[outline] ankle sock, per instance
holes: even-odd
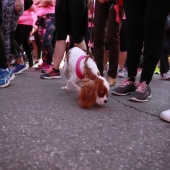
[[[57,69],[53,68],[53,69],[55,72],[59,72],[59,69]]]

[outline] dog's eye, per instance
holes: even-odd
[[[98,96],[100,97],[104,97],[105,96],[105,92],[104,91],[100,91],[99,93],[98,91]]]

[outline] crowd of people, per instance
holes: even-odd
[[[105,76],[110,86],[115,86],[118,77],[125,77],[124,70],[127,71],[128,77],[123,81],[121,85],[112,89],[111,95],[123,96],[131,94],[128,100],[138,102],[147,102],[151,97],[151,89],[150,85],[154,72],[159,62],[160,70],[160,78],[163,80],[170,80],[169,69],[169,63],[168,59],[170,52],[170,32],[165,25],[170,11],[170,0],[161,1],[157,0],[138,0],[140,1],[132,0],[51,0],[1,0],[0,4],[0,87],[7,87],[16,75],[31,67],[36,63],[35,69],[40,69],[42,73],[39,78],[48,79],[61,78],[60,71],[60,65],[69,48],[75,46],[85,50],[91,50],[94,55],[94,59],[100,72],[101,76]],[[170,121],[170,111],[162,112],[161,117]],[[141,72],[140,77],[140,81],[136,83],[136,78],[139,68]],[[11,60],[15,58],[15,69],[11,70]],[[43,62],[39,63],[41,57]],[[28,67],[25,61],[28,60]]]

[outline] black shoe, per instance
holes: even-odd
[[[151,90],[149,86],[149,85],[146,84],[146,82],[141,82],[143,83],[138,83],[137,88],[130,97],[129,100],[137,102],[144,102],[148,101],[148,99],[152,97],[151,94]]]
[[[126,79],[120,86],[113,89],[111,93],[111,94],[120,96],[124,96],[129,94],[130,93],[134,92],[136,89],[136,83],[133,82],[128,79]]]

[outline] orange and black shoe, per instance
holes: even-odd
[[[40,78],[45,79],[57,79],[61,78],[60,71],[61,70],[55,70],[53,67],[51,68],[50,69],[46,71],[46,73],[41,75]]]

